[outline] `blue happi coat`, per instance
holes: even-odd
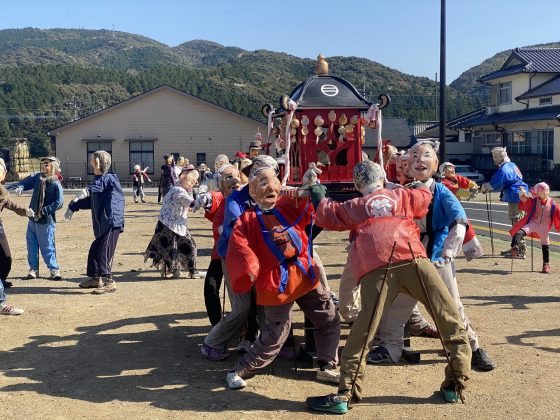
[[[522,174],[518,167],[512,162],[506,162],[501,165],[497,171],[492,177],[490,181],[490,184],[494,190],[501,190],[500,200],[509,203],[517,203],[520,201],[519,194],[519,186],[523,187],[528,192],[528,185],[524,183]]]
[[[441,261],[444,244],[450,230],[457,222],[468,223],[466,214],[460,202],[450,190],[441,183],[435,183],[433,193],[432,202],[427,217],[427,233],[429,240],[426,249],[429,258],[433,261]]]

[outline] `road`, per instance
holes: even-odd
[[[489,236],[488,213],[485,201],[470,202],[464,201],[462,203],[469,219],[478,235]],[[491,208],[493,233],[495,238],[511,241],[511,237],[509,231],[511,228],[511,223],[508,217],[508,209],[507,204],[499,202],[492,201]],[[560,233],[550,232],[550,239],[551,251],[560,252]],[[535,238],[534,243],[534,247],[540,247],[540,241]],[[495,247],[495,253],[498,254],[503,248]],[[530,240],[527,241],[529,246]]]

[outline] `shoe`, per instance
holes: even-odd
[[[368,355],[367,360],[367,364],[392,364],[396,362],[393,362],[387,349],[383,347],[377,347],[371,350]]]
[[[145,203],[147,202],[143,199],[141,199],[142,204],[143,203]]]
[[[182,273],[181,272],[179,269],[175,269],[173,272],[173,273],[172,277],[176,279],[180,278]]]
[[[220,361],[225,359],[230,356],[229,355],[228,353],[215,348],[213,348],[205,344],[203,344],[201,348],[201,353],[203,357],[203,358],[208,359],[212,361]]]
[[[511,249],[507,250],[504,250],[500,252],[500,255],[503,256],[509,255],[511,251]]]
[[[444,388],[443,383],[439,391],[442,393],[444,400],[448,403],[456,403],[459,401],[459,397],[458,393],[456,389],[456,385],[452,384],[448,387]]]
[[[517,246],[513,246],[510,251],[510,257],[513,258],[517,257],[519,254],[519,247]]]
[[[436,339],[440,338],[440,335],[438,331],[434,326],[430,325],[429,325],[423,329],[417,336],[419,337],[432,338]]]
[[[492,361],[489,357],[485,350],[480,348],[473,352],[472,351],[471,368],[481,371],[490,371],[494,369],[496,364]]]
[[[192,279],[199,279],[204,277],[206,273],[204,272],[197,271],[193,272],[189,272],[187,278]]]
[[[13,283],[5,280],[1,279],[2,284],[5,290],[6,289],[11,288],[13,285]]]
[[[545,263],[543,264],[542,273],[547,274],[549,274],[551,272],[551,268],[549,263]]]
[[[332,383],[339,384],[340,378],[340,374],[337,370],[333,369],[329,369],[325,368],[326,369],[320,369],[317,371],[317,375],[316,377],[318,381],[327,382]]]
[[[60,275],[60,271],[57,269],[51,269],[50,272],[50,279],[53,280],[62,280],[62,276]]]
[[[346,396],[338,394],[330,394],[330,395],[314,397],[309,397],[305,400],[310,410],[316,411],[327,412],[337,414],[346,414],[348,411],[348,399]]]
[[[111,279],[113,278],[103,278],[102,281],[102,285],[92,291],[92,294],[99,295],[115,292],[117,289],[116,282]]]
[[[0,314],[5,315],[20,315],[24,313],[23,309],[16,308],[10,305],[3,303],[1,304],[0,305]]]
[[[226,377],[227,384],[230,389],[240,389],[245,388],[247,384],[245,380],[239,376],[235,370],[230,370],[232,371],[229,371]]]
[[[27,275],[27,279],[36,279],[38,274],[37,271],[39,270],[31,269],[30,269]]]
[[[137,199],[134,199],[134,203],[138,203]]]
[[[101,280],[102,279],[93,277],[93,278],[84,279],[83,281],[79,283],[79,287],[82,288],[97,288],[101,287]]]
[[[236,348],[236,352],[241,355],[246,353],[249,352],[250,348],[251,348],[252,344],[251,342],[247,340],[242,340],[244,341],[240,341]]]
[[[506,258],[512,259],[510,258],[517,259],[524,259],[526,258],[525,253],[518,252],[520,253],[517,254],[512,256],[512,253],[510,252],[507,253],[503,256]]]

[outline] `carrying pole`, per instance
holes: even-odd
[[[380,306],[380,302],[385,286],[387,282],[388,273],[390,268],[396,245],[396,240],[393,245],[385,271],[377,301],[369,322],[368,332],[365,339],[360,356],[358,365],[352,381],[350,396],[348,403],[348,408],[350,407],[352,399],[353,398],[357,379],[363,362],[366,349],[368,343],[372,334],[372,327],[373,323],[376,318]]]
[[[452,369],[452,365],[450,357],[444,343],[443,338],[441,334],[441,330],[436,316],[432,302],[423,278],[421,272],[418,262],[415,256],[411,246],[410,242],[408,242],[409,249],[411,253],[411,256],[415,266],[419,281],[422,287],[429,308],[428,308],[433,319],[437,330],[440,332],[439,337],[443,350],[447,359],[448,364],[450,369]],[[464,405],[465,402],[464,398],[460,389],[456,391]]]

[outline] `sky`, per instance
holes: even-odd
[[[440,38],[440,0],[364,0],[360,2],[335,0],[266,1],[246,0],[92,0],[88,1],[62,0],[36,0],[14,1],[3,2],[0,20],[0,29],[32,27],[45,29],[57,28],[113,29],[145,36],[170,46],[175,46],[190,40],[201,39],[250,50],[264,49],[314,59],[320,53],[327,56],[354,56],[366,58],[405,73],[434,79],[439,70]],[[560,41],[560,1],[556,0],[446,0],[446,7],[446,83],[451,83],[463,72],[501,51],[518,47]]]

